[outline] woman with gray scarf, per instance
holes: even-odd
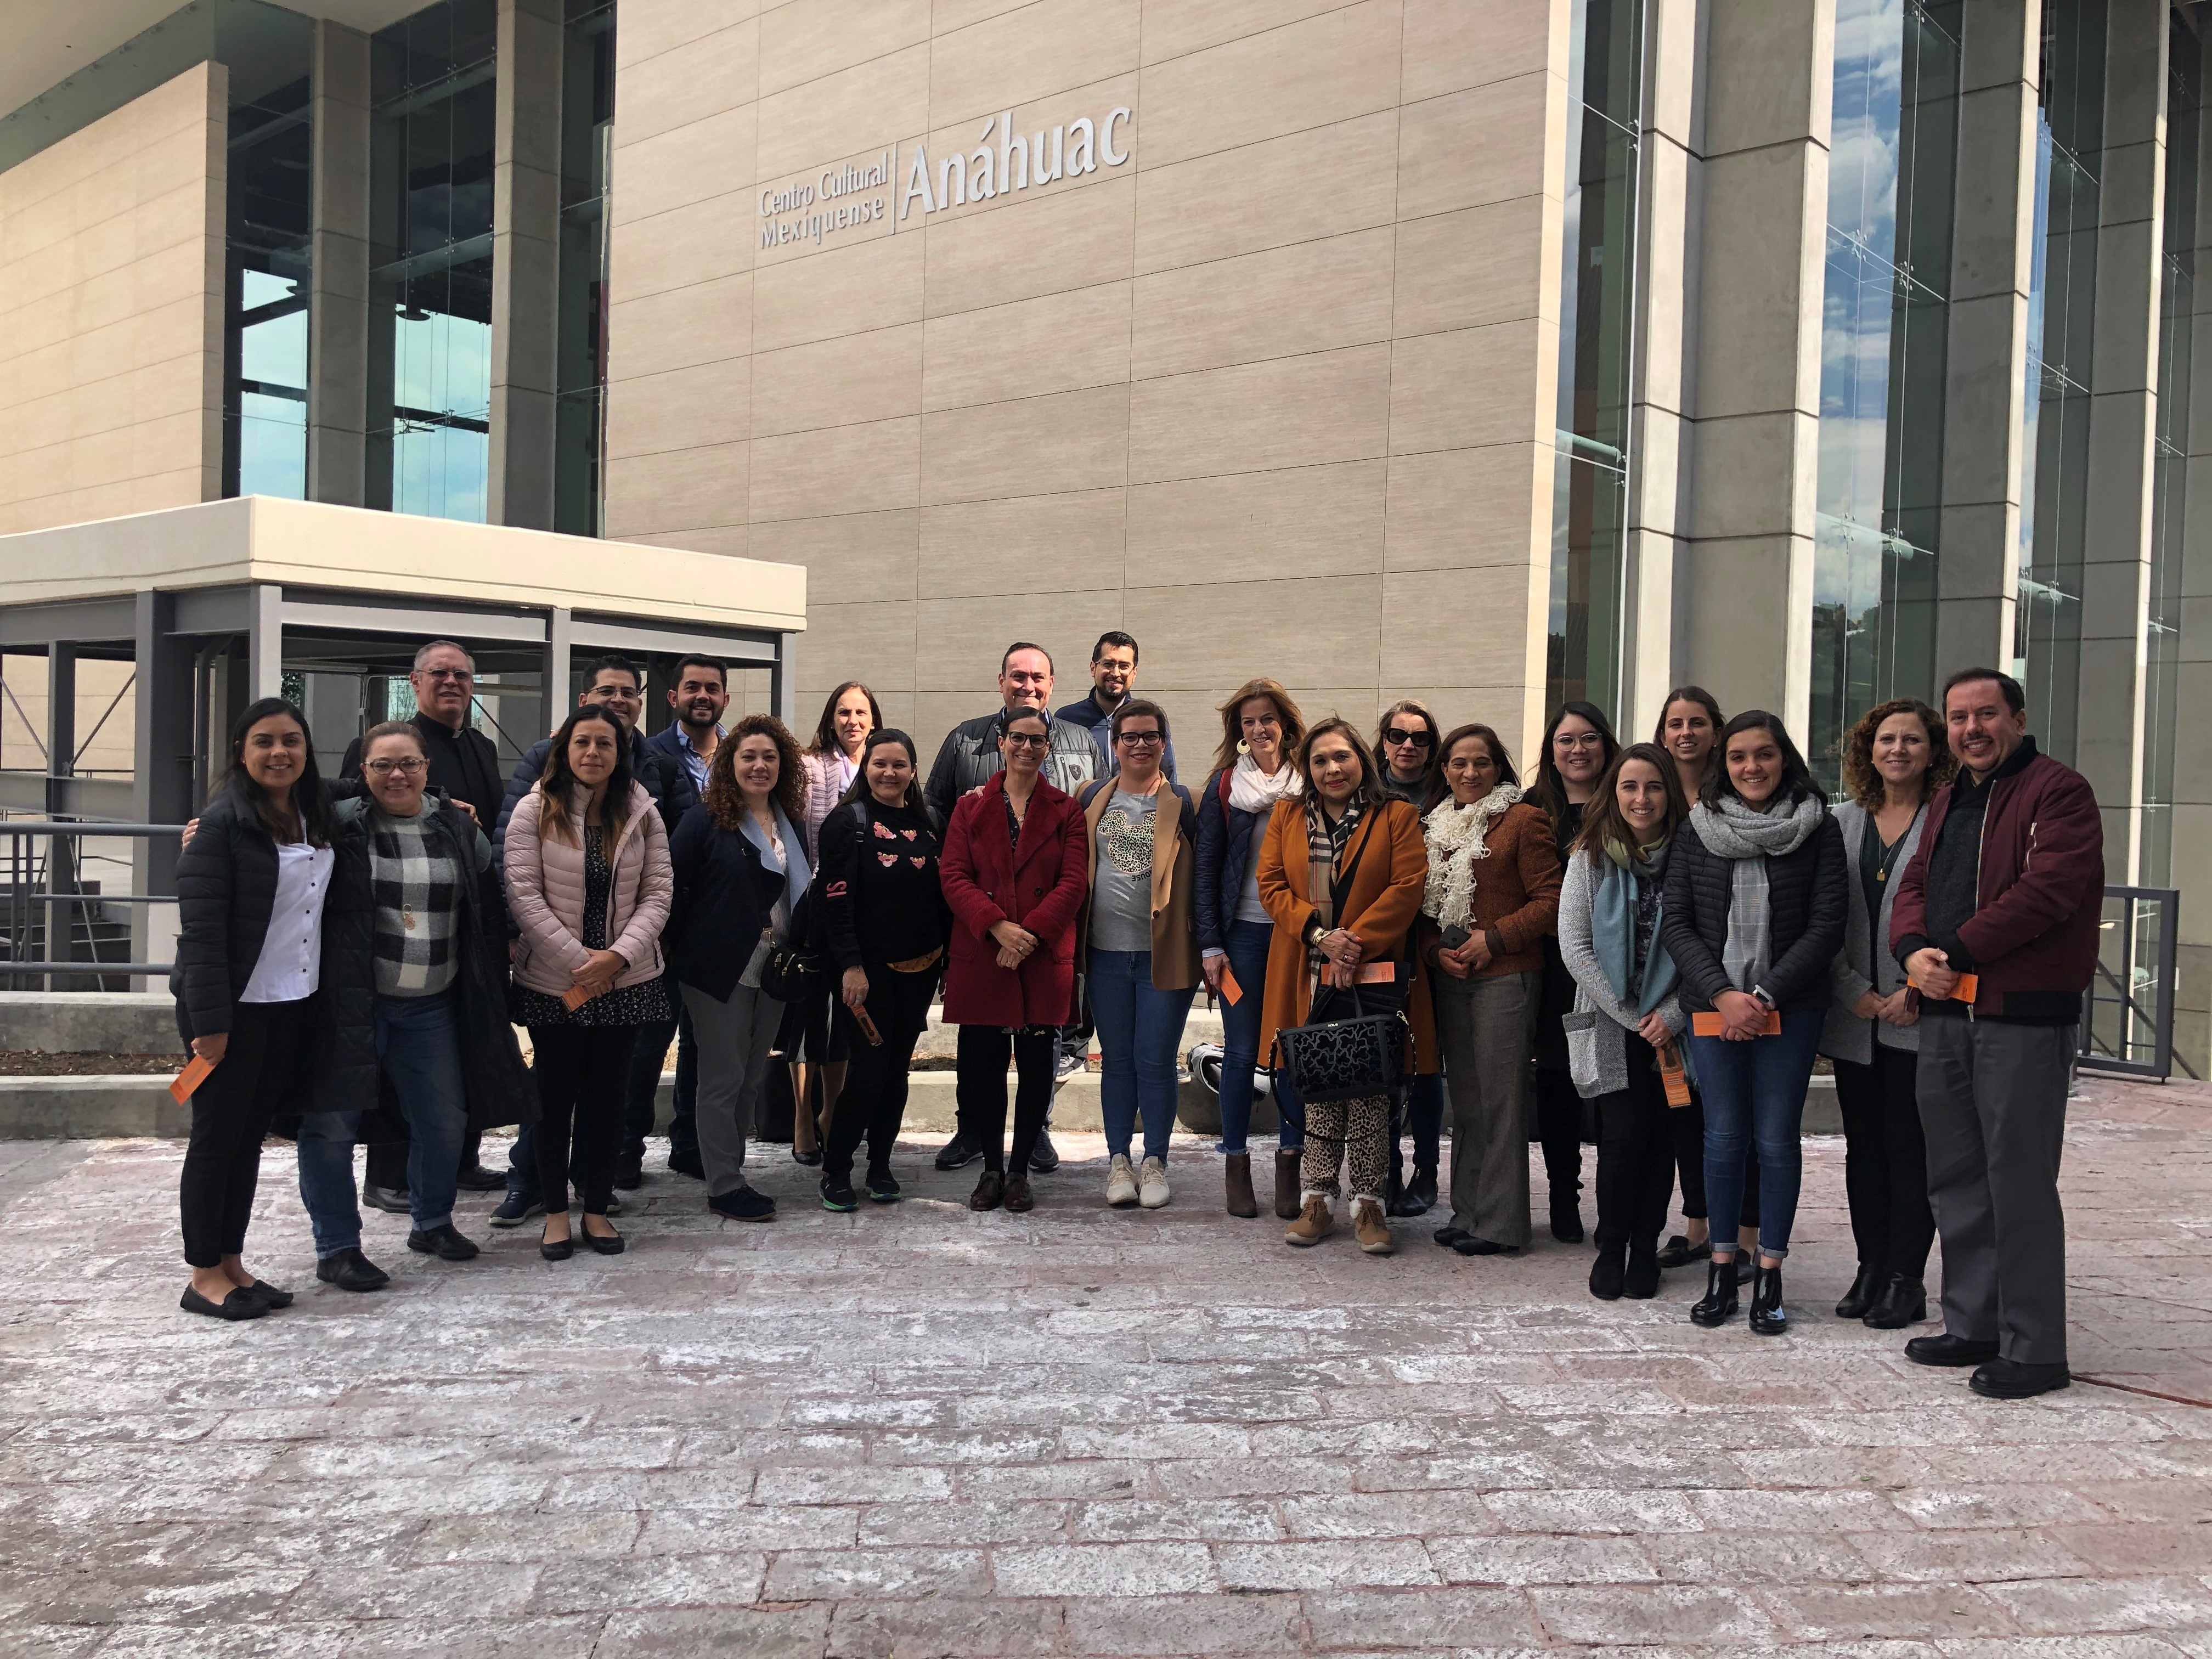
[[[1778,1334],[1787,1328],[1779,1265],[1788,1251],[1802,1173],[1800,1133],[1805,1095],[1829,1000],[1831,964],[1844,939],[1848,889],[1841,834],[1778,715],[1751,709],[1729,720],[1722,736],[1722,757],[1669,854],[1659,936],[1680,975],[1683,1002],[1692,1016],[1691,1055],[1706,1109],[1705,1175],[1713,1246],[1707,1293],[1690,1311],[1693,1322],[1710,1328],[1727,1322],[1738,1310],[1734,1258],[1747,1139],[1756,1144],[1762,1182],[1760,1235],[1749,1322],[1755,1334]]]

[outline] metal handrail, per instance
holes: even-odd
[[[2108,962],[2100,949],[2091,983],[2083,994],[2075,1062],[2078,1069],[2165,1080],[2177,1066],[2193,1078],[2195,1073],[2173,1051],[2172,1036],[2179,944],[2179,890],[2111,884],[2104,889],[2104,899],[2121,904],[2119,915],[2100,919],[2100,933],[2118,933],[2118,964]],[[2138,918],[2147,908],[2154,911],[2157,927],[2148,1008],[2139,995],[2141,974],[2146,966],[2137,957]],[[2118,1031],[2110,1037],[2100,1036],[2096,1021],[2100,1009],[2118,1011]],[[2148,1059],[2130,1057],[2146,1045],[2131,1035],[2138,1025],[2148,1028]],[[2099,996],[2100,982],[2114,994]]]
[[[53,957],[52,937],[57,927],[75,928],[76,917],[57,918],[56,905],[84,907],[89,924],[90,907],[111,904],[175,904],[176,894],[130,892],[115,894],[55,887],[52,849],[43,865],[29,845],[41,836],[51,841],[97,839],[150,840],[182,835],[183,824],[148,824],[91,820],[0,819],[0,836],[11,842],[5,866],[11,879],[6,899],[4,936],[11,954],[0,961],[0,981],[13,988],[56,977],[98,980],[168,975],[172,963],[102,960],[96,956]],[[12,954],[40,932],[46,936],[46,957],[26,959]]]

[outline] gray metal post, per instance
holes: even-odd
[[[566,716],[571,647],[571,612],[568,608],[556,606],[549,609],[543,683],[544,728],[550,735]]]
[[[562,15],[558,0],[498,0],[495,96],[488,518],[493,523],[544,529],[553,528],[561,144]]]
[[[188,643],[173,636],[174,600],[170,595],[143,590],[136,596],[133,817],[143,823],[182,823],[196,810],[192,796],[194,683],[193,653]],[[155,963],[170,958],[177,920],[173,907],[131,906],[131,960]],[[172,839],[149,837],[134,842],[132,890],[142,894],[173,892],[178,848]],[[133,980],[133,989],[149,988],[143,980]]]
[[[783,632],[779,635],[776,660],[771,674],[771,696],[775,715],[788,727],[796,730],[796,672],[795,649],[799,635],[795,632]]]

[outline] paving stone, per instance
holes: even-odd
[[[1634,1583],[1650,1582],[1658,1577],[1649,1559],[1634,1541],[1626,1538],[1565,1536],[1435,1538],[1429,1541],[1430,1556],[1440,1577],[1448,1583],[1512,1585]]]
[[[1205,1546],[1193,1542],[1146,1542],[1003,1548],[993,1552],[992,1568],[1000,1595],[1014,1596],[1118,1597],[1179,1595],[1218,1588],[1218,1577],[1212,1556]]]
[[[1537,1588],[1528,1592],[1543,1630],[1556,1639],[1588,1644],[1612,1644],[1622,1641],[1729,1643],[1760,1638],[1773,1633],[1775,1625],[1748,1595],[1731,1589],[1676,1586],[1640,1589],[1623,1588]]]
[[[837,1606],[826,1650],[829,1659],[1028,1659],[1057,1651],[1060,1635],[1062,1607],[1051,1601],[1019,1602],[997,1599],[936,1599],[909,1601],[848,1601]]]
[[[1358,1541],[1343,1540],[1221,1545],[1215,1547],[1222,1583],[1231,1590],[1348,1588],[1364,1585],[1422,1585],[1441,1582],[1424,1545],[1416,1540]]]
[[[2053,1634],[2082,1631],[2100,1632],[2212,1630],[2212,1590],[2202,1578],[2170,1576],[2112,1580],[2081,1577],[2045,1579],[1989,1586],[1988,1594],[2013,1614],[2021,1629],[2033,1633]]]
[[[1934,1633],[1980,1636],[2014,1632],[2020,1627],[1998,1604],[1978,1589],[1959,1586],[1881,1585],[1812,1587],[1776,1587],[1762,1592],[1784,1628],[1815,1641],[1887,1636],[1925,1637]]]
[[[1418,1588],[1394,1591],[1369,1589],[1309,1594],[1304,1598],[1307,1621],[1316,1646],[1324,1650],[1414,1647],[1465,1648],[1538,1640],[1540,1636],[1529,1602],[1516,1591]]]
[[[1125,1598],[1089,1597],[1068,1601],[1064,1607],[1064,1640],[1067,1652],[1100,1656],[1189,1656],[1245,1654],[1275,1655],[1300,1649],[1301,1604],[1295,1595],[1165,1595]]]

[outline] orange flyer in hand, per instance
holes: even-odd
[[[1224,963],[1218,989],[1222,1000],[1226,1005],[1233,1006],[1241,1000],[1243,994],[1241,987],[1231,970]]]
[[[1966,972],[1959,975],[1957,985],[1948,999],[1937,998],[1934,1000],[1952,1000],[1969,1004],[1978,1000],[1978,980],[1977,973]],[[1908,975],[1907,984],[1921,993],[1923,997],[1933,995]]]
[[[1692,1032],[1699,1036],[1719,1037],[1723,1034],[1723,1021],[1722,1016],[1717,1012],[1703,1012],[1692,1013]],[[1765,1023],[1758,1035],[1780,1035],[1782,1024],[1778,1011],[1769,1010]]]
[[[214,1069],[214,1063],[195,1054],[169,1085],[169,1092],[179,1104],[186,1103],[199,1085]]]

